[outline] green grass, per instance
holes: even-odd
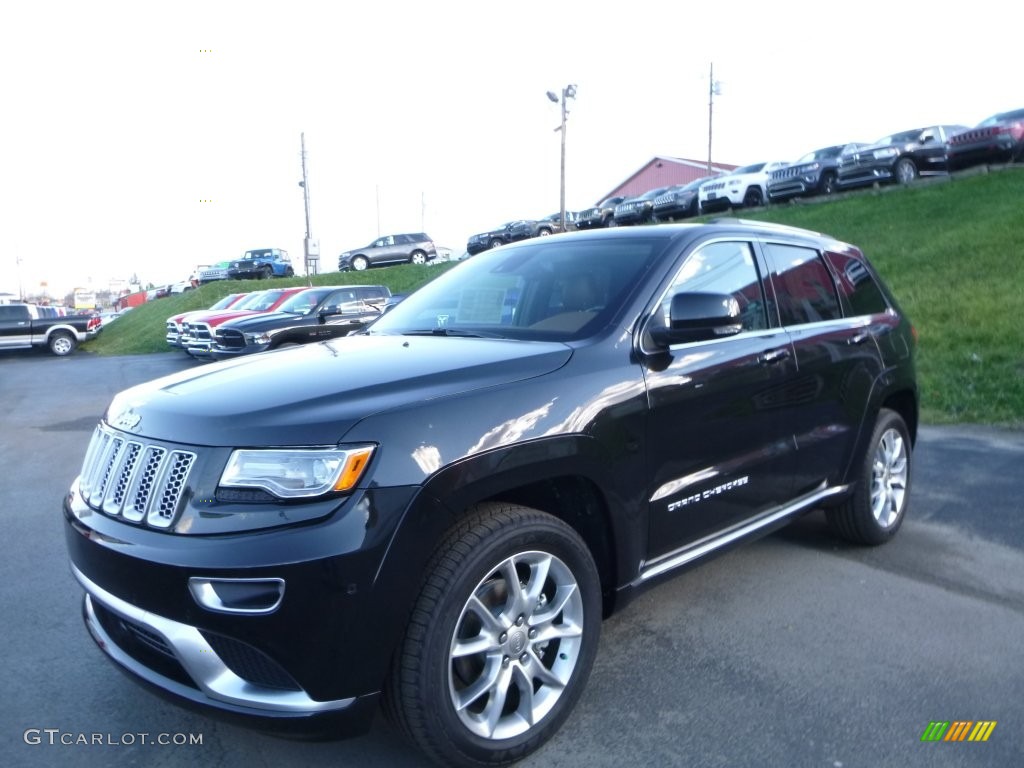
[[[918,363],[922,417],[925,423],[980,423],[1024,427],[1024,243],[1024,168],[1011,168],[1000,172],[959,176],[952,180],[849,194],[742,213],[744,218],[761,219],[820,231],[860,246],[883,276],[918,330],[920,341]],[[206,308],[226,293],[285,285],[306,284],[302,278],[270,281],[225,281],[142,305],[109,326],[84,348],[100,354],[119,355],[166,351],[163,325],[168,316],[187,310]],[[357,273],[327,273],[313,278],[314,285],[384,283],[395,293],[407,293],[452,266],[428,267],[406,265]]]
[[[169,350],[165,340],[165,325],[167,318],[185,311],[207,309],[227,294],[282,287],[314,285],[323,286],[358,284],[383,284],[388,286],[393,294],[408,293],[449,269],[455,264],[442,264],[434,266],[403,265],[360,272],[333,272],[313,276],[309,282],[303,277],[268,280],[231,280],[217,281],[183,293],[144,303],[105,327],[97,337],[83,345],[83,350],[102,355],[127,355],[165,352]]]
[[[775,206],[742,216],[817,230],[860,247],[885,279],[917,329],[920,338],[918,362],[922,420],[929,423],[982,423],[1024,427],[1024,176],[1023,168],[1010,168],[999,172],[962,176],[907,188],[891,188],[846,195],[816,204]]]

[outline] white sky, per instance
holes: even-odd
[[[796,157],[815,148],[934,123],[974,124],[993,113],[1024,106],[1019,73],[1022,5],[1002,2],[1003,19],[932,5],[734,0],[716,5],[656,0],[515,2],[307,1],[39,2],[5,3],[0,32],[0,292],[36,291],[44,280],[56,296],[77,286],[104,287],[132,275],[157,284],[185,279],[196,265],[235,257],[248,248],[282,246],[301,265],[304,218],[301,188],[300,133],[306,134],[313,234],[321,242],[322,272],[336,268],[338,252],[368,243],[379,233],[426,230],[440,245],[463,251],[468,236],[514,218],[542,216],[559,208],[559,109],[544,93],[577,83],[567,130],[567,208],[589,206],[657,154],[706,160],[708,68],[712,61],[723,93],[714,99],[714,161],[739,164]]]

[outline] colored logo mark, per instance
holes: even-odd
[[[997,721],[930,721],[921,737],[921,742],[950,741],[987,741],[997,725]]]

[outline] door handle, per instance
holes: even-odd
[[[789,358],[790,356],[790,352],[788,348],[780,348],[768,351],[761,354],[758,359],[759,363],[765,365],[778,363]]]
[[[865,342],[869,338],[869,334],[866,332],[860,332],[855,335],[847,339],[847,344],[851,346],[859,345]]]

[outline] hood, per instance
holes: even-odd
[[[562,367],[572,355],[571,347],[557,342],[530,342],[452,337],[389,336],[352,336],[254,355],[192,369],[131,388],[117,395],[104,416],[108,423],[132,424],[132,432],[155,439],[195,445],[238,446],[287,445],[331,445],[337,443],[357,422],[374,413],[412,406],[419,402],[541,376]]]
[[[233,329],[245,332],[295,323],[309,317],[311,313],[299,314],[288,312],[261,312],[237,317],[220,325],[228,325]]]

